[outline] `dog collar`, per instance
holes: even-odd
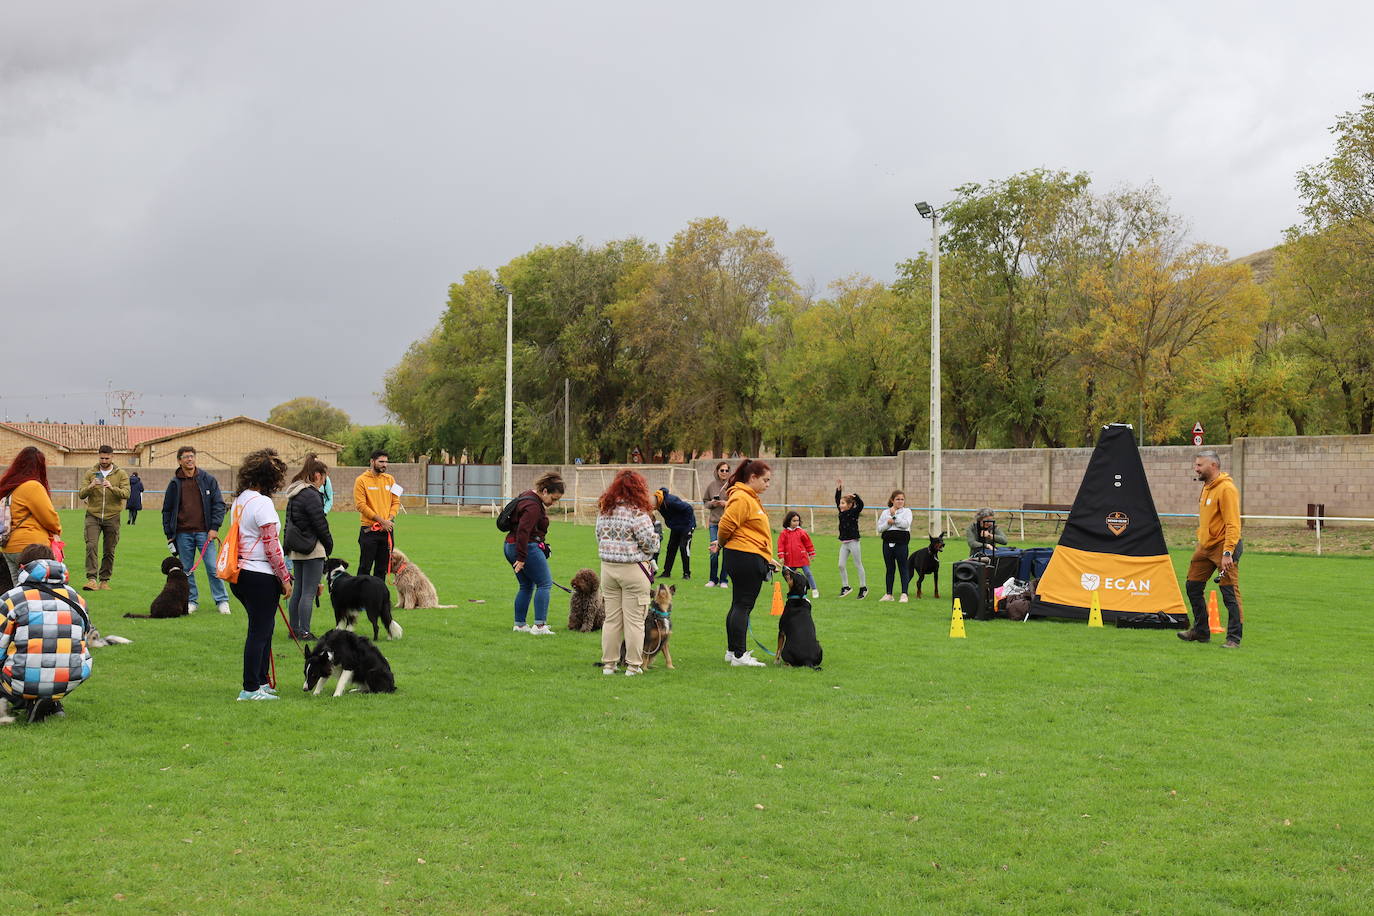
[[[786,599],[799,598],[808,598],[805,592],[798,594],[788,594]]]
[[[657,616],[666,618],[670,618],[671,615],[670,612],[665,612],[656,608],[651,612]]]

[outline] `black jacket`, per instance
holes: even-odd
[[[840,509],[841,491],[838,487],[835,492],[835,503],[839,513],[839,540],[843,541],[860,539],[859,523],[864,507],[862,499],[856,494],[852,494],[854,503],[849,510]]]
[[[286,507],[286,522],[294,526],[304,537],[318,540],[323,547],[327,557],[333,553],[333,539],[323,507],[323,496],[320,490],[308,484],[288,499]]]
[[[202,498],[204,516],[207,521],[207,532],[217,532],[223,521],[226,508],[217,479],[202,469],[197,468],[196,473],[197,484]],[[164,532],[169,541],[176,536],[177,516],[181,492],[180,480],[174,471],[164,495],[162,513]]]
[[[142,497],[145,487],[140,477],[135,474],[130,477],[130,495],[125,504],[125,509],[142,510]]]

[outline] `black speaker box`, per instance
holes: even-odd
[[[959,600],[963,615],[966,619],[990,620],[994,609],[990,605],[988,589],[989,566],[981,562],[966,560],[954,564],[952,570],[952,596]]]

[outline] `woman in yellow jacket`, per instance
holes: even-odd
[[[762,461],[745,459],[735,470],[726,485],[727,503],[718,526],[717,539],[710,543],[711,553],[723,552],[724,568],[732,589],[732,603],[726,619],[727,649],[725,660],[733,666],[762,667],[765,663],[753,657],[746,647],[750,615],[765,579],[777,567],[772,558],[772,539],[769,521],[760,499],[771,483],[771,467]]]
[[[37,544],[47,547],[61,532],[61,522],[50,496],[45,455],[35,447],[30,446],[20,451],[0,480],[0,499],[9,499],[10,534],[2,549],[12,582],[16,584],[19,572],[18,557],[26,547]]]

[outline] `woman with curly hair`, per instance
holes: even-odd
[[[20,553],[27,547],[34,545],[48,546],[61,534],[61,522],[51,498],[44,453],[30,445],[20,451],[0,479],[0,499],[9,499],[11,532],[2,549],[12,583],[18,583]]]
[[[275,621],[274,613],[280,597],[292,595],[292,581],[279,538],[279,520],[271,498],[285,483],[286,466],[275,450],[268,448],[247,454],[237,473],[236,488],[239,492],[233,504],[234,518],[238,519],[239,579],[229,586],[235,597],[244,606],[248,620],[243,657],[243,681],[238,700],[274,700],[278,698],[270,683],[271,643]]]
[[[600,499],[595,530],[601,564],[601,585],[605,608],[605,621],[602,633],[603,675],[614,675],[617,668],[622,640],[625,646],[626,676],[641,675],[645,624],[653,580],[650,561],[661,545],[652,520],[653,503],[650,499],[645,478],[634,470],[620,470]]]

